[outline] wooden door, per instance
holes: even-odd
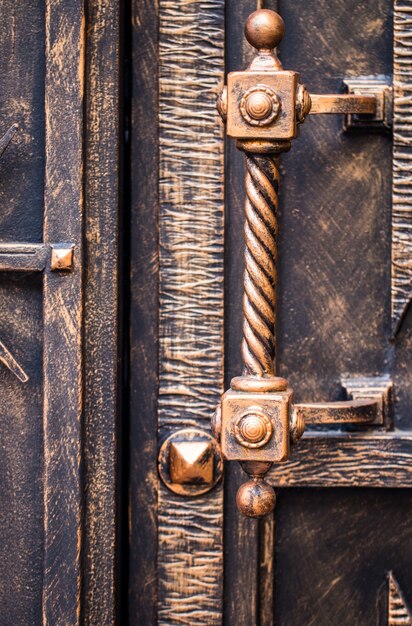
[[[134,0],[131,32],[133,79],[131,121],[131,284],[129,623],[192,624],[366,625],[412,623],[410,463],[411,459],[411,334],[410,91],[410,52],[412,4],[398,1],[267,2],[264,7],[279,10],[287,29],[280,53],[284,68],[298,71],[310,92],[341,93],[344,77],[385,76],[394,86],[393,126],[391,132],[343,132],[341,116],[314,117],[305,123],[289,154],[282,156],[279,252],[278,371],[292,384],[297,402],[325,402],[342,399],[342,377],[383,379],[392,383],[395,400],[386,426],[310,427],[286,463],[275,465],[268,476],[279,497],[275,514],[260,522],[241,517],[234,496],[245,476],[235,463],[226,463],[224,483],[197,497],[175,495],[157,476],[157,449],[169,434],[189,426],[206,430],[221,393],[241,371],[244,163],[232,140],[226,140],[214,104],[227,72],[245,68],[253,53],[243,37],[244,20],[256,7],[252,1],[158,2],[158,13],[150,3]]]
[[[198,494],[170,489],[158,473],[158,455],[164,442],[189,427],[210,438],[212,414],[233,377],[241,373],[244,158],[226,134],[215,104],[229,71],[245,69],[253,54],[243,35],[244,22],[257,3],[237,0],[55,0],[3,1],[0,7],[1,90],[0,117],[0,231],[1,319],[0,323],[1,491],[0,623],[7,625],[57,624],[204,625],[390,625],[412,623],[410,462],[411,458],[411,239],[410,181],[412,4],[410,0],[265,2],[265,6],[281,12],[287,28],[280,55],[285,68],[298,71],[311,92],[341,92],[344,77],[378,76],[394,86],[392,129],[343,132],[340,116],[308,118],[281,165],[277,353],[278,371],[294,389],[296,402],[327,402],[341,399],[343,378],[383,380],[392,386],[394,401],[383,425],[309,427],[286,463],[274,465],[267,478],[278,494],[275,513],[258,522],[244,517],[236,510],[236,491],[246,477],[236,462],[226,462],[222,481]],[[218,460],[219,445],[211,445]]]
[[[74,0],[29,0],[17,3],[6,0],[0,5],[1,123],[2,150],[10,139],[1,159],[0,194],[2,207],[0,221],[1,320],[0,325],[1,487],[0,622],[5,625],[113,624],[118,606],[115,600],[116,542],[116,471],[118,384],[118,215],[119,211],[120,73],[119,49],[120,11],[117,2],[85,2]]]

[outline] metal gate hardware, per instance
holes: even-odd
[[[160,449],[158,461],[159,474],[166,486],[175,493],[185,496],[197,496],[208,492],[219,482],[223,473],[223,461],[217,441],[208,432],[195,428],[186,428],[174,432],[165,439]]]
[[[249,16],[245,28],[246,39],[258,52],[247,70],[230,73],[218,101],[218,109],[226,125],[227,135],[237,140],[237,147],[246,154],[245,243],[245,268],[243,286],[243,341],[242,346],[243,376],[232,379],[230,390],[225,393],[213,419],[214,434],[221,442],[222,455],[226,460],[238,460],[251,479],[239,488],[237,500],[239,509],[248,516],[261,517],[270,512],[275,504],[275,492],[263,479],[273,463],[287,460],[291,442],[296,442],[303,434],[306,418],[310,423],[383,424],[383,394],[360,397],[353,394],[353,399],[339,403],[293,405],[293,393],[286,380],[275,375],[275,343],[278,227],[277,220],[279,181],[278,161],[281,153],[290,149],[292,139],[298,136],[300,126],[309,114],[338,113],[347,115],[347,126],[355,126],[358,122],[390,125],[390,87],[377,79],[347,81],[348,94],[311,95],[300,81],[298,72],[284,71],[275,51],[284,34],[284,22],[278,14],[270,10],[258,10]]]

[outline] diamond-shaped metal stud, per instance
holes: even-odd
[[[211,442],[205,441],[171,442],[169,451],[170,459],[170,477],[172,482],[181,484],[190,483],[198,483],[209,484],[213,482],[213,451]]]
[[[51,270],[58,270],[71,271],[73,268],[73,250],[74,246],[71,244],[67,244],[63,246],[61,245],[51,245]]]

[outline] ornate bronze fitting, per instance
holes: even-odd
[[[279,177],[278,163],[281,153],[289,150],[308,114],[331,113],[345,114],[353,125],[389,126],[390,86],[377,80],[365,84],[365,93],[360,92],[363,82],[352,81],[352,94],[310,95],[296,71],[284,71],[275,50],[284,36],[284,22],[278,14],[270,10],[258,10],[250,15],[245,26],[245,38],[258,51],[247,70],[229,73],[226,86],[218,98],[218,110],[226,124],[227,136],[237,139],[237,147],[245,153],[246,164],[245,235],[245,264],[243,284],[243,338],[242,345],[243,375],[232,380],[230,389],[224,395],[213,419],[213,429],[225,459],[239,461],[251,479],[238,490],[237,503],[241,512],[250,517],[261,517],[273,510],[276,498],[272,488],[263,478],[273,464],[288,460],[290,445],[302,436],[306,422],[317,423],[385,424],[383,416],[388,406],[391,384],[386,378],[381,385],[371,382],[363,384],[363,395],[351,396],[344,402],[293,405],[293,393],[285,379],[276,376],[275,363],[277,263],[278,207]]]

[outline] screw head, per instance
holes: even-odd
[[[283,38],[285,30],[284,22],[280,15],[273,11],[268,9],[262,9],[254,12],[248,17],[245,26],[245,35],[248,42],[255,48],[259,50],[271,50],[277,47]]]

